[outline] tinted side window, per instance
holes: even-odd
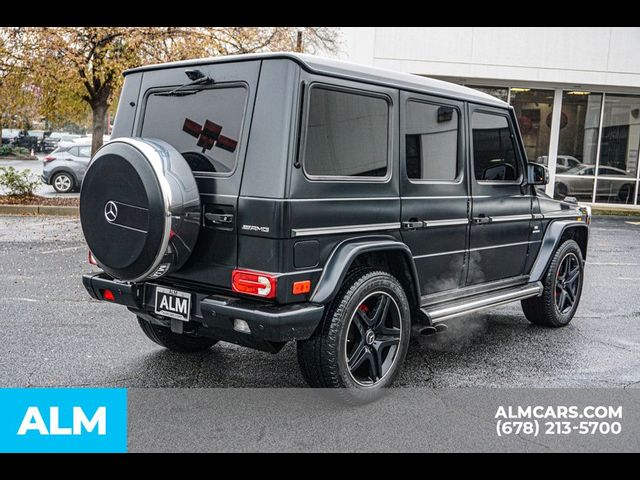
[[[167,96],[160,92],[149,95],[146,104],[141,136],[161,139],[170,144],[182,154],[194,172],[206,172],[229,173],[235,168],[247,94],[246,87],[222,87],[199,90],[185,90],[181,96]]]
[[[405,141],[406,145],[406,166],[408,177],[412,179],[435,180],[453,180],[457,177],[458,141],[458,134],[459,122],[457,110],[451,107],[409,101],[407,105]]]
[[[518,179],[518,170],[515,151],[508,122],[506,116],[475,112],[472,118],[473,144],[473,153],[475,178],[480,181],[512,181]]]
[[[384,98],[314,87],[310,92],[309,110],[304,157],[304,170],[310,176],[335,177],[353,176],[370,177],[386,177],[388,165],[388,141],[389,107],[387,102]]]
[[[81,146],[83,147],[79,147],[79,156],[87,158],[90,157],[91,151],[91,147],[89,146]]]

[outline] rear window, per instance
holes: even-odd
[[[385,98],[344,91],[332,90],[315,86],[310,90],[309,110],[304,157],[304,170],[311,177],[386,177],[388,165],[388,143],[389,105]]]
[[[244,86],[235,86],[186,91],[184,96],[167,96],[157,92],[150,94],[147,98],[141,137],[156,138],[166,141],[182,154],[194,172],[221,173],[231,173],[235,169],[242,126],[246,104],[247,90]]]

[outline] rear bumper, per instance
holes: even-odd
[[[127,306],[131,311],[154,323],[170,327],[180,334],[183,330],[266,351],[278,351],[282,343],[291,340],[307,339],[313,334],[322,317],[324,310],[324,305],[305,303],[278,305],[260,303],[246,299],[202,292],[170,286],[192,294],[192,302],[189,323],[158,316],[154,313],[155,285],[164,286],[160,283],[129,284],[116,281],[104,273],[83,275],[83,283],[89,294],[97,300],[103,300],[101,290],[107,289],[114,293],[115,300],[111,302]],[[252,333],[245,333],[234,330],[234,318],[246,321]]]

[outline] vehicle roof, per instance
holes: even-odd
[[[78,139],[70,140],[62,140],[57,143],[61,147],[65,147],[82,146],[91,145],[92,141],[91,137],[83,137]]]
[[[418,75],[405,73],[317,56],[305,54],[285,52],[246,54],[204,58],[150,65],[127,70],[124,75],[137,72],[211,64],[268,59],[279,59],[283,58],[292,60],[308,71],[315,73],[368,82],[398,88],[429,93],[437,95],[476,102],[501,108],[509,108],[507,103],[483,92],[459,85]]]

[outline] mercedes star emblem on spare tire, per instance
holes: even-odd
[[[117,219],[118,211],[117,205],[112,201],[108,201],[105,205],[104,213],[106,220],[110,223],[112,223]]]
[[[83,189],[80,195],[80,215],[83,233],[90,249],[105,273],[115,279],[130,282],[139,282],[178,271],[185,263],[195,247],[200,229],[201,204],[198,186],[187,161],[173,146],[159,139],[119,137],[104,144],[96,153],[90,163],[83,181]],[[105,221],[112,227],[105,228]]]

